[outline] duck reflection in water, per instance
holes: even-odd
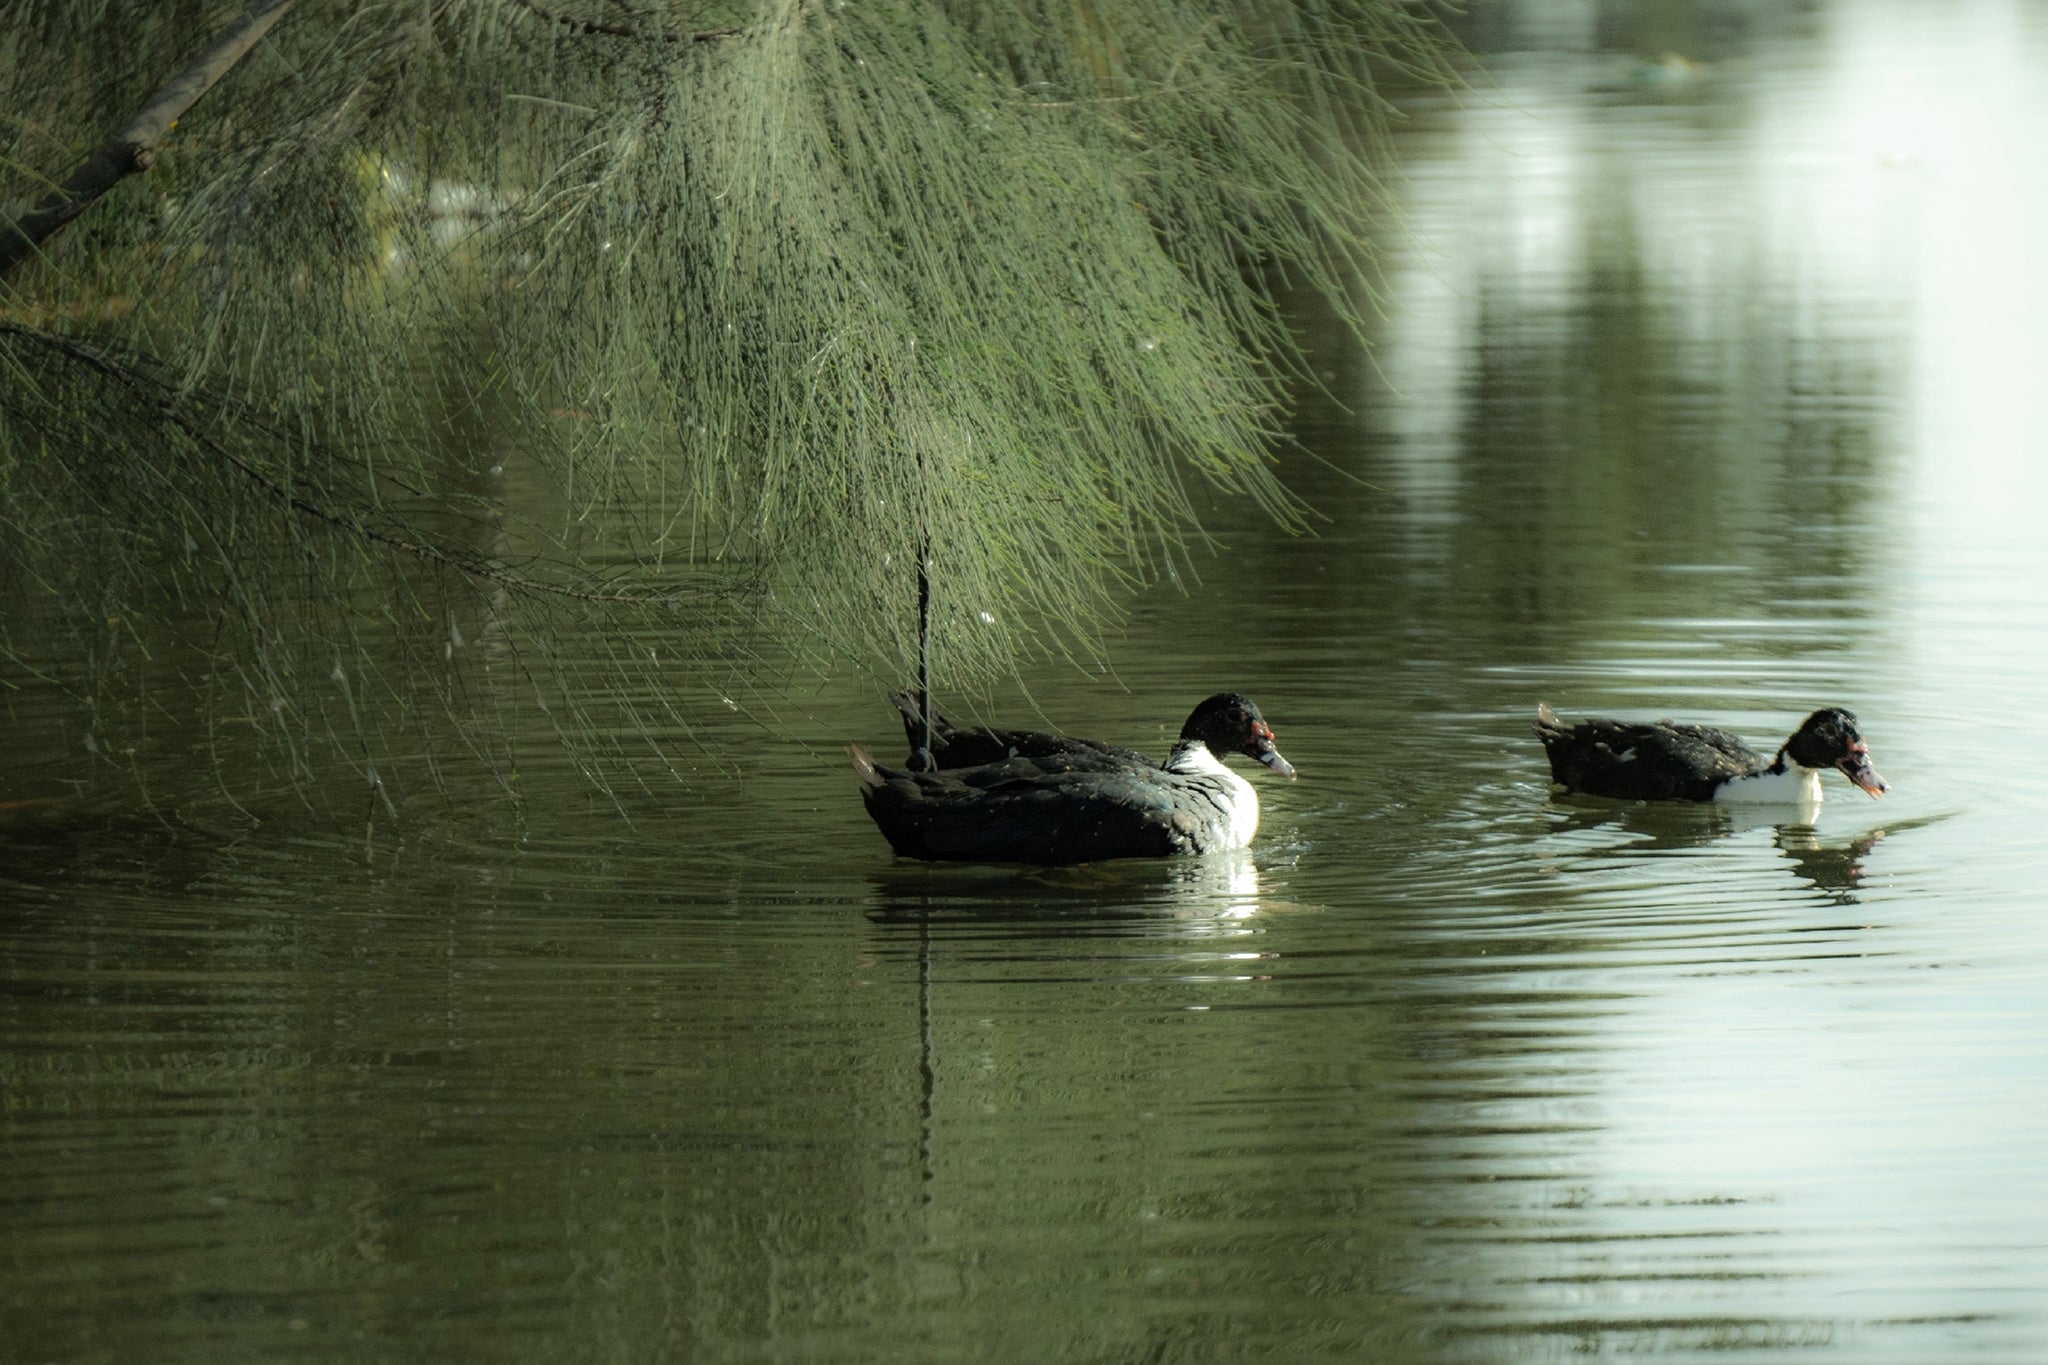
[[[890,861],[877,864],[869,875],[872,899],[866,915],[875,924],[950,926],[981,936],[1026,940],[1077,938],[1210,939],[1245,935],[1266,906],[1267,887],[1249,849],[1196,858],[1104,861],[1080,865],[1048,866]]]
[[[1814,823],[1818,810],[1811,805],[1773,810],[1767,807],[1700,804],[1645,804],[1619,806],[1606,802],[1579,802],[1567,792],[1544,807],[1556,833],[1621,833],[1628,842],[1585,849],[1589,856],[1611,855],[1621,846],[1630,854],[1702,848],[1720,840],[1769,828],[1773,847],[1790,861],[1793,875],[1835,904],[1854,904],[1866,874],[1865,858],[1890,833],[1927,822],[1919,820],[1868,830],[1844,840],[1824,841]]]
[[[1856,893],[1865,876],[1864,859],[1878,842],[1887,837],[1888,831],[1881,826],[1840,844],[1823,844],[1812,825],[1783,825],[1776,828],[1774,842],[1779,851],[1791,860],[1800,878],[1838,903],[1854,903],[1858,898]]]

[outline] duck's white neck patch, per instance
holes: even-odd
[[[1819,805],[1824,797],[1820,770],[1806,768],[1786,758],[1782,771],[1762,773],[1729,781],[1715,791],[1714,802],[1726,804],[1780,804]]]
[[[1184,741],[1170,755],[1164,767],[1179,775],[1202,780],[1197,785],[1203,796],[1217,808],[1213,839],[1197,835],[1202,853],[1245,848],[1255,836],[1259,820],[1259,801],[1254,786],[1214,756],[1203,741]]]

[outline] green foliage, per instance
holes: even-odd
[[[151,173],[122,185],[0,290],[0,575],[7,658],[57,674],[107,708],[173,679],[108,661],[176,654],[175,677],[271,735],[291,765],[329,744],[371,763],[430,696],[490,752],[489,706],[526,706],[526,690],[461,679],[452,642],[488,642],[579,743],[641,726],[654,750],[767,658],[909,676],[918,547],[931,545],[942,678],[980,685],[1037,652],[1089,653],[1125,590],[1170,568],[1200,542],[1196,488],[1253,498],[1287,527],[1302,511],[1275,477],[1269,447],[1299,361],[1273,297],[1305,282],[1353,317],[1369,303],[1365,221],[1378,206],[1374,73],[1391,63],[1443,73],[1431,25],[1400,0],[1213,5],[1186,0],[612,5],[588,0],[454,0],[390,6],[305,0],[179,125]],[[32,201],[236,12],[226,5],[26,0],[0,50],[0,204]],[[553,668],[601,633],[612,662],[609,721]]]

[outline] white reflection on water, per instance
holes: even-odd
[[[1247,936],[1263,910],[1289,908],[1250,849],[1206,856],[1158,861],[1124,860],[1055,868],[965,864],[926,864],[893,859],[872,876],[873,912],[877,918],[899,923],[929,919],[981,927],[997,937],[1139,937],[1184,942]],[[1215,955],[1207,949],[1174,950],[1174,958],[1205,962]],[[1286,860],[1266,857],[1275,866]]]
[[[2044,1348],[2039,1287],[2048,1268],[2048,945],[2038,911],[2048,771],[2034,759],[2048,641],[2048,458],[2048,252],[2048,6],[2005,0],[1942,6],[1849,0],[1819,9],[1812,38],[1699,60],[1683,89],[1617,86],[1612,53],[1504,53],[1488,63],[1490,85],[1470,103],[1425,111],[1408,138],[1410,247],[1394,261],[1391,320],[1355,404],[1388,440],[1388,476],[1411,557],[1447,563],[1471,550],[1456,528],[1476,501],[1474,442],[1577,429],[1544,406],[1587,399],[1566,374],[1503,401],[1491,353],[1585,350],[1585,312],[1650,305],[1652,325],[1618,334],[1690,357],[1709,399],[1698,412],[1665,402],[1661,429],[1627,428],[1636,450],[1702,427],[1700,460],[1736,468],[1743,444],[1782,451],[1787,469],[1826,467],[1839,447],[1800,428],[1862,429],[1882,471],[1867,506],[1805,523],[1786,478],[1701,479],[1701,496],[1722,505],[1717,542],[1651,523],[1628,555],[1582,554],[1583,571],[1691,578],[1689,611],[1658,611],[1669,586],[1599,600],[1573,650],[1494,660],[1478,669],[1507,715],[1543,696],[1567,709],[1684,715],[1768,740],[1817,703],[1844,701],[1862,714],[1895,792],[1875,807],[1838,788],[1809,820],[1697,831],[1612,808],[1552,806],[1540,876],[1573,891],[1569,932],[1516,890],[1511,866],[1460,861],[1491,898],[1444,928],[1523,953],[1520,983],[1609,1004],[1577,1021],[1594,1038],[1568,1138],[1532,1133],[1497,1146],[1560,1175],[1495,1208],[1530,1237],[1505,1263],[1521,1288],[1506,1319],[1604,1345],[1749,1350],[1827,1342],[1859,1361]],[[1821,558],[1789,575],[1771,542],[1801,535],[1874,565],[1846,595]],[[1771,891],[1760,854],[1773,848],[1843,915],[1815,920],[1811,895]],[[1490,818],[1513,820],[1505,792]]]

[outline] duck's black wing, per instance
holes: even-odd
[[[1644,723],[1595,718],[1564,723],[1546,706],[1540,708],[1536,728],[1548,756],[1554,780],[1572,791],[1627,800],[1710,800],[1724,782],[1761,771],[1766,762],[1733,733],[1713,727],[1666,722]]]
[[[934,712],[931,748],[936,768],[943,770],[981,767],[1014,758],[1059,758],[1072,767],[1118,768],[1127,766],[1160,769],[1160,762],[1142,753],[1110,744],[1052,733],[991,727],[956,727]],[[907,743],[913,756],[924,741],[922,718],[914,695],[892,691],[890,700],[903,716]]]
[[[1158,768],[1105,769],[1085,755],[1015,756],[979,767],[931,772],[909,772],[880,767],[855,754],[867,810],[897,853],[922,859],[1066,864],[1122,857],[1160,857],[1195,851],[1195,818],[1179,788],[1184,782]]]

